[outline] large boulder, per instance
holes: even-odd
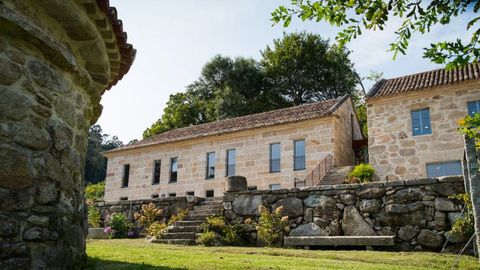
[[[316,224],[312,222],[309,223],[301,225],[294,229],[290,232],[289,236],[327,236],[328,234],[326,230],[320,227]]]
[[[357,194],[359,198],[366,199],[378,199],[382,197],[386,193],[386,189],[384,188],[369,188],[361,191]]]
[[[279,207],[283,206],[283,209],[281,213],[284,216],[294,217],[303,216],[304,211],[303,210],[303,204],[302,200],[295,197],[288,197],[278,201],[278,202],[274,204],[273,209],[274,210],[275,210]]]
[[[379,200],[377,199],[364,199],[366,200],[362,200],[359,204],[359,210],[365,213],[376,213],[381,208],[381,204]]]
[[[434,202],[435,208],[438,211],[451,212],[458,211],[457,207],[456,206],[450,199],[440,197],[436,197]]]
[[[336,200],[326,196],[320,196],[318,199],[317,203],[315,203],[316,207],[314,209],[314,217],[319,217],[328,220],[336,220],[340,219],[341,213],[337,206]]]
[[[240,195],[234,199],[232,206],[234,212],[238,215],[255,216],[260,216],[259,207],[262,203],[262,196],[260,195]]]
[[[407,188],[398,191],[391,196],[391,197],[394,201],[395,202],[404,203],[416,201],[421,201],[423,196],[426,194],[419,188]]]
[[[424,229],[419,234],[417,238],[417,242],[421,245],[431,249],[441,249],[444,243],[444,237],[432,231]]]
[[[412,226],[408,225],[400,228],[398,232],[398,238],[408,242],[412,240],[419,232],[420,231]]]
[[[350,236],[372,236],[376,235],[375,231],[372,228],[363,218],[362,216],[354,206],[347,206],[344,210],[342,223],[342,227],[345,235]]]
[[[233,192],[244,191],[248,189],[246,177],[240,176],[230,176],[228,177],[227,178],[227,191],[229,192]]]

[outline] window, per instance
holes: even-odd
[[[214,197],[214,190],[206,190],[206,197]]]
[[[152,193],[151,198],[159,198],[159,195],[157,194],[153,194]]]
[[[176,197],[176,193],[170,193],[169,192],[168,197]]]
[[[206,179],[213,179],[215,176],[215,152],[211,152],[207,153],[207,160],[206,175]]]
[[[480,100],[475,101],[467,102],[468,114],[468,115],[473,116],[475,114],[480,112]]]
[[[120,201],[127,201],[128,199],[128,197],[120,197]]]
[[[235,175],[236,154],[236,150],[234,149],[229,149],[231,150],[227,150],[226,170],[226,176],[231,176]]]
[[[159,160],[155,160],[154,163],[153,177],[152,182],[153,185],[158,184],[159,184],[160,180],[161,165],[161,161]]]
[[[430,134],[432,133],[430,121],[429,109],[427,108],[425,109],[417,110],[411,112],[412,120],[412,124],[413,136]]]
[[[194,196],[194,191],[190,191],[186,192],[186,195],[190,196]]]
[[[276,172],[280,172],[280,143],[272,143],[274,144],[270,144],[270,171],[271,173]]]
[[[123,164],[123,169],[122,186],[120,187],[128,187],[129,183],[130,166],[130,164],[126,164],[124,166]]]
[[[303,140],[297,140],[295,141],[294,142],[294,170],[304,170],[305,168],[305,141]]]
[[[455,175],[462,175],[462,169],[461,162],[459,161],[453,161],[449,162],[437,163],[427,164],[427,176],[430,177],[437,177]]]
[[[257,190],[257,186],[249,186],[246,188],[250,191],[254,191]]]
[[[170,176],[169,183],[175,183],[177,182],[178,164],[178,158],[176,157],[171,159],[170,170]]]
[[[281,189],[281,184],[272,184],[268,187],[270,187],[270,190],[276,190]]]

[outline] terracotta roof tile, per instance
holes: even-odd
[[[382,79],[373,86],[367,95],[368,100],[376,99],[381,97],[392,96],[414,91],[440,86],[459,83],[467,81],[480,79],[479,71],[480,67],[480,63],[473,63],[467,65],[462,68],[449,70],[442,69],[438,69],[424,72],[405,76],[389,79]]]
[[[290,123],[329,116],[349,97],[345,96],[340,98],[313,103],[292,107],[271,111],[228,119],[176,129],[162,133],[140,141],[124,146],[105,152],[108,153],[129,149],[186,140],[190,139],[235,132],[276,125]]]

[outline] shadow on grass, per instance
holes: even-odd
[[[87,266],[83,269],[88,270],[184,270],[187,268],[175,268],[163,266],[155,266],[147,264],[130,263],[124,262],[107,260],[96,258],[91,258],[89,257],[87,261]]]

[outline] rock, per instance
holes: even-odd
[[[223,204],[223,208],[227,211],[233,210],[232,209],[232,203],[228,202],[224,202]]]
[[[0,188],[21,189],[25,188],[32,185],[33,181],[33,176],[31,171],[29,165],[28,159],[24,155],[17,151],[13,149],[8,147],[4,147],[0,146]]]
[[[274,204],[273,209],[274,210],[281,206],[283,206],[282,215],[291,217],[295,217],[302,216],[303,214],[303,204],[302,200],[295,197],[288,197],[278,201],[278,202]]]
[[[339,209],[337,208],[336,204],[336,200],[326,196],[320,196],[319,201],[316,208],[314,208],[314,217],[319,217],[328,220],[336,220],[340,219],[341,213]]]
[[[416,203],[406,204],[407,205],[401,204],[392,204],[388,205],[384,208],[386,213],[395,214],[401,214],[413,212],[418,211],[423,211],[424,209],[424,205],[420,202],[414,202]]]
[[[240,195],[234,199],[232,206],[233,211],[237,214],[239,215],[254,216],[260,216],[259,207],[262,203],[262,196],[260,195]]]
[[[21,94],[14,90],[3,87],[0,86],[0,96],[2,97],[0,100],[0,115],[14,120],[20,120],[25,118],[28,114],[29,110],[32,105],[30,100],[25,96]]]
[[[455,184],[451,183],[437,183],[439,184],[432,185],[432,188],[435,192],[444,197],[446,197],[459,193],[463,192],[464,191],[459,191]]]
[[[398,232],[398,237],[403,240],[409,242],[419,233],[419,230],[414,228],[413,226],[408,225],[400,228]]]
[[[330,221],[322,218],[316,217],[313,218],[314,223],[315,223],[320,226],[324,228],[327,227],[330,223]]]
[[[343,233],[340,221],[336,220],[333,220],[326,228],[328,235],[333,236],[338,236],[343,235]]]
[[[340,194],[340,197],[342,201],[345,205],[353,205],[356,201],[356,196],[351,194]]]
[[[316,207],[321,203],[322,197],[326,197],[327,196],[315,195],[311,195],[305,199],[304,202],[304,203],[306,207],[310,207],[312,208]]]
[[[450,243],[455,243],[453,244],[459,243],[463,243],[468,241],[469,239],[469,237],[464,235],[465,234],[459,233],[455,233],[451,231],[449,231],[445,233],[446,240]]]
[[[0,215],[0,237],[7,237],[14,236],[19,233],[18,232],[19,228],[19,223],[13,218],[7,217],[9,216],[4,216]]]
[[[33,227],[31,228],[26,230],[23,235],[23,239],[26,240],[32,241],[35,240],[47,240],[49,235],[49,233],[47,229],[37,227]]]
[[[45,227],[48,226],[49,222],[49,217],[45,216],[32,215],[26,220],[30,223],[34,225]]]
[[[363,218],[354,206],[347,206],[344,210],[343,218],[342,223],[342,227],[345,235],[356,236],[372,236],[377,235],[372,228]]]
[[[36,197],[36,201],[41,204],[43,204],[56,200],[58,196],[58,190],[56,184],[53,182],[46,181],[42,181],[37,187]]]
[[[68,84],[61,74],[47,65],[37,60],[32,60],[28,62],[27,67],[35,82],[39,85],[45,88],[50,89],[56,92],[62,93],[66,92],[71,91],[71,87],[68,87]]]
[[[367,200],[362,200],[359,205],[360,212],[361,211],[367,213],[374,213],[378,211],[381,207],[381,204],[379,200],[375,199],[369,199],[371,200],[365,199]]]
[[[357,193],[358,197],[364,199],[378,199],[380,198],[386,193],[386,189],[384,188],[370,188],[361,191]]]
[[[327,236],[328,234],[326,230],[320,227],[316,224],[311,222],[306,224],[301,225],[294,229],[290,232],[289,236]]]
[[[441,211],[448,212],[458,211],[457,207],[455,205],[450,199],[439,197],[437,197],[434,202],[435,208],[437,211]]]
[[[313,222],[313,209],[309,208],[306,208],[304,211],[304,219],[309,222]]]
[[[421,245],[427,247],[431,249],[441,249],[444,243],[444,237],[430,230],[422,229],[417,238],[417,242]]]
[[[393,195],[392,196],[395,202],[407,203],[408,202],[417,201],[422,200],[423,195],[424,197],[424,192],[423,192],[418,188],[407,188],[398,191]]]
[[[246,191],[248,188],[247,184],[247,180],[245,177],[241,176],[230,176],[228,177],[227,178],[227,192]]]
[[[447,214],[447,215],[450,225],[453,225],[456,221],[457,220],[463,217],[465,215],[460,212],[451,212]]]
[[[1,69],[0,76],[0,84],[6,85],[10,85],[17,81],[20,77],[21,73],[21,71],[20,67],[16,64],[12,62],[0,58],[0,71]]]
[[[424,227],[426,224],[426,217],[424,211],[415,211],[411,212],[400,210],[399,213],[388,213],[385,211],[381,212],[374,217],[377,223],[385,226],[403,226],[405,225],[420,226]]]

